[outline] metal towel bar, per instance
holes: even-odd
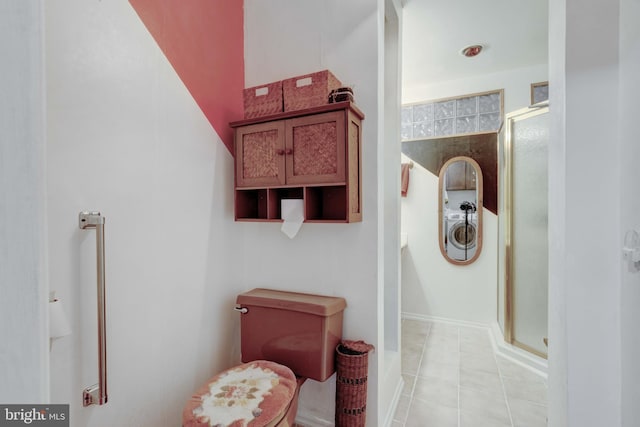
[[[104,227],[105,219],[101,216],[100,212],[94,212],[84,211],[79,213],[79,229],[86,229],[95,228],[96,232],[97,280],[97,313],[98,335],[98,383],[83,390],[83,406],[88,406],[93,404],[102,405],[107,403],[107,368],[106,345],[106,326],[105,276],[104,235]]]

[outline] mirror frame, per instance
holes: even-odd
[[[456,156],[446,161],[440,169],[438,185],[438,233],[439,245],[441,253],[446,260],[452,264],[457,265],[465,265],[470,264],[477,260],[482,250],[483,220],[483,181],[481,168],[475,160],[466,156]],[[476,249],[474,255],[470,258],[466,260],[456,260],[449,257],[444,246],[444,235],[443,224],[444,217],[443,190],[444,182],[447,169],[451,164],[460,161],[465,161],[469,164],[474,167],[476,174],[476,203],[477,221],[478,221],[476,233]]]

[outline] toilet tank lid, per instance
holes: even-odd
[[[285,310],[302,312],[322,316],[330,316],[344,310],[346,303],[345,299],[341,297],[327,296],[294,292],[273,290],[261,288],[257,288],[241,294],[237,296],[236,303],[243,306],[257,306],[269,308],[277,308]]]

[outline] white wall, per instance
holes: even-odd
[[[306,224],[293,241],[280,232],[278,224],[232,222],[232,159],[127,2],[86,2],[68,0],[47,6],[47,38],[49,94],[48,159],[51,285],[65,304],[74,328],[73,335],[55,342],[51,356],[53,401],[72,403],[72,425],[178,425],[185,398],[216,371],[238,361],[238,321],[231,309],[236,293],[258,286],[344,296],[347,300],[344,338],[362,339],[384,349],[384,342],[378,341],[381,279],[377,270],[378,221],[377,161],[378,157],[378,44],[370,42],[380,37],[381,11],[375,1],[345,7],[341,2],[304,4],[287,2],[279,7],[254,1],[246,1],[246,86],[327,68],[355,88],[357,104],[366,114],[363,136],[363,223],[354,224]],[[94,252],[93,233],[77,229],[77,212],[86,209],[100,210],[106,218],[109,385],[109,403],[102,407],[80,407],[81,389],[95,382],[94,332],[93,323]],[[319,424],[333,423],[335,381],[319,384],[309,380],[302,390],[300,414]],[[370,355],[368,423],[377,426],[378,352]]]
[[[45,166],[43,53],[42,32],[43,7],[40,1],[11,0],[0,3],[0,54],[2,58],[0,85],[0,193],[0,402],[4,404],[13,403],[46,403],[48,396],[48,378],[49,366],[46,352],[48,345],[46,252],[42,242],[46,241]]]
[[[381,77],[379,51],[382,24],[381,11],[376,0],[345,2],[337,0],[322,2],[309,2],[245,0],[245,83],[250,86],[329,68],[344,84],[353,85],[357,105],[364,112],[362,165],[363,222],[351,224],[304,224],[296,237],[292,241],[279,231],[279,224],[244,224],[243,286],[263,286],[343,296],[348,304],[344,317],[344,338],[361,339],[375,345],[378,350],[370,355],[367,418],[368,425],[377,426],[378,394],[378,366],[384,343],[378,341],[378,329],[382,327],[382,320],[378,314],[382,306],[379,294],[382,279],[378,271],[379,219],[378,163]],[[335,383],[333,377],[324,384],[308,381],[302,389],[299,415],[305,420],[333,424]]]
[[[637,101],[640,94],[640,82],[637,77],[640,73],[640,28],[637,24],[640,17],[640,5],[637,1],[624,0],[620,1],[620,81],[619,91],[620,97],[619,118],[621,148],[620,155],[621,171],[620,194],[625,196],[621,201],[621,237],[628,229],[634,229],[640,232],[640,197],[638,196],[637,185],[640,180],[640,170],[637,166],[637,162],[640,157],[636,118],[640,116],[640,105]],[[622,352],[621,367],[622,389],[622,425],[626,427],[634,426],[640,418],[640,409],[637,404],[640,400],[640,335],[637,330],[640,323],[640,273],[629,273],[625,266],[622,275],[621,302],[621,333]]]
[[[408,234],[408,245],[402,252],[402,311],[404,316],[419,317],[431,317],[488,324],[496,320],[497,282],[496,270],[497,238],[497,216],[486,209],[483,210],[483,246],[479,258],[472,264],[461,266],[450,264],[441,254],[438,241],[438,177],[415,162],[410,174],[410,182],[407,197],[402,198],[402,231]]]
[[[497,294],[499,253],[497,216],[486,209],[483,212],[483,246],[481,256],[473,263],[466,266],[458,266],[448,263],[441,254],[438,245],[438,177],[416,164],[410,172],[410,183],[407,197],[402,199],[402,230],[408,234],[409,244],[402,256],[402,311],[406,316],[435,317],[489,324],[497,320],[498,302]],[[546,64],[534,67],[511,70],[460,81],[443,82],[428,86],[412,88],[403,87],[403,104],[504,88],[505,113],[530,105],[530,83],[548,80]]]
[[[626,73],[637,67],[637,58],[631,62],[619,82],[619,2],[601,0],[550,2],[550,100],[551,128],[549,194],[550,256],[549,413],[549,426],[621,426],[621,320],[620,309],[621,287],[621,207],[637,206],[637,197],[628,202],[622,202],[620,161],[635,142],[623,142],[617,126],[619,117],[633,121],[633,111],[619,109],[632,104],[628,97],[619,105],[621,89],[637,89],[636,82]],[[622,353],[625,360],[629,350],[637,351],[635,344],[625,344]],[[575,207],[592,207],[581,211],[582,215],[575,215]],[[624,25],[623,36],[631,35],[629,27]],[[626,23],[637,22],[637,11]],[[637,409],[628,409],[627,415],[637,414]],[[607,209],[592,209],[597,205],[604,205]],[[630,425],[637,425],[637,415]],[[627,169],[626,175],[635,175]]]
[[[239,278],[242,265],[242,229],[233,221],[232,200],[233,175],[232,158],[128,2],[124,0],[96,2],[65,0],[46,3],[46,39],[48,94],[47,161],[50,285],[64,304],[72,324],[73,334],[54,343],[51,353],[52,402],[71,404],[71,426],[179,426],[183,406],[194,390],[215,373],[238,362],[238,318],[232,310],[236,294],[245,289]],[[95,232],[78,230],[77,217],[80,210],[100,210],[105,217],[108,381],[109,401],[105,406],[81,407],[82,389],[97,382],[95,316]]]

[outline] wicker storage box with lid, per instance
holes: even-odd
[[[266,84],[249,88],[243,90],[244,106],[244,115],[245,119],[260,117],[266,116],[279,113],[283,111],[283,102],[282,81],[278,81]]]
[[[366,422],[366,413],[368,370],[368,354],[374,347],[362,341],[351,341],[343,340],[336,348],[336,396],[335,423],[337,427],[364,427]]]
[[[328,96],[332,90],[342,87],[342,83],[328,70],[325,70],[317,72],[286,79],[282,82],[285,112],[299,110],[324,105],[328,103]]]

